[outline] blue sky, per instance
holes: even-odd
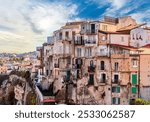
[[[94,20],[98,20],[102,19],[104,15],[116,17],[127,16],[131,16],[139,22],[139,23],[146,22],[150,25],[150,0],[0,0],[0,37],[0,52],[12,52],[19,53],[31,51],[35,50],[35,47],[40,45],[46,41],[46,37],[52,34],[53,31],[60,28],[64,24],[69,21],[75,21],[87,19]]]

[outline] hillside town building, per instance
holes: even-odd
[[[150,29],[145,24],[137,24],[133,18],[129,17],[114,18],[110,17],[104,17],[104,21],[91,21],[69,22],[58,30],[54,31],[53,35],[47,38],[47,42],[42,45],[42,47],[38,47],[37,50],[38,55],[37,58],[40,64],[36,65],[37,78],[36,83],[41,84],[41,89],[47,89],[47,91],[52,84],[53,86],[52,93],[54,93],[50,95],[54,96],[59,103],[74,104],[103,104],[101,105],[119,104],[126,105],[131,103],[136,99],[140,97],[150,101],[150,72],[148,68],[150,64],[149,60],[150,54],[147,50],[150,49],[148,45],[150,42]]]

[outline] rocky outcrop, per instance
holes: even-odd
[[[31,80],[30,76],[30,72],[26,71],[27,72],[19,71],[21,72],[17,71],[12,71],[8,77],[1,83],[0,90],[0,104],[5,104],[9,105],[18,104],[25,104],[30,101],[28,101],[26,100],[28,95],[26,95],[30,92],[33,92],[31,93],[35,94],[34,89],[34,84]]]

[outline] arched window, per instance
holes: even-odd
[[[106,82],[106,75],[107,74],[103,73],[101,75],[101,82]]]
[[[105,62],[103,61],[101,61],[100,65],[100,69],[103,70],[105,69]]]
[[[90,66],[94,66],[93,61],[92,59],[90,62]]]

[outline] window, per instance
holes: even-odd
[[[95,33],[96,31],[96,29],[95,24],[91,24],[91,33]]]
[[[101,63],[100,67],[101,65],[100,70],[104,70],[105,68],[105,62],[103,61],[101,61]]]
[[[82,65],[82,63],[83,63],[81,58],[79,58],[75,60],[77,70],[78,69],[80,69]]]
[[[67,58],[67,64],[71,64],[71,58]]]
[[[102,41],[106,41],[106,36],[103,35],[102,37]]]
[[[94,74],[90,74],[89,76],[89,80],[88,85],[94,85]]]
[[[119,81],[119,76],[120,75],[116,74],[114,76],[114,83],[118,83]]]
[[[100,55],[105,55],[106,53],[105,54],[105,49],[100,49]]]
[[[102,29],[103,31],[107,31],[107,25],[102,25]]]
[[[116,86],[118,87],[112,87],[112,93],[120,93],[120,86]]]
[[[62,40],[62,32],[60,32],[59,35],[59,39]]]
[[[137,92],[137,88],[136,87],[132,87],[132,94],[136,94]]]
[[[81,48],[77,48],[77,57],[81,57],[82,49]]]
[[[132,74],[132,85],[137,85],[137,74]]]
[[[69,32],[67,31],[66,30],[65,35],[66,39],[70,38],[69,37]]]
[[[136,34],[136,38],[138,41],[138,34]]]
[[[49,70],[46,70],[46,74],[48,77],[49,73]]]
[[[113,98],[112,99],[112,104],[116,104],[116,105],[120,104],[120,98],[115,97]]]
[[[95,68],[93,60],[92,61],[91,59],[90,64],[88,67],[88,72],[95,72]]]
[[[121,40],[123,43],[124,41],[124,37],[122,35]]]
[[[85,28],[83,25],[82,27],[83,31]]]
[[[132,67],[138,67],[138,61],[136,60],[132,60]]]
[[[101,82],[106,82],[106,75],[107,74],[103,73],[101,75]]]
[[[91,57],[92,55],[92,48],[87,48],[86,51],[86,55],[87,57]]]
[[[134,33],[132,36],[133,41],[135,38],[134,37]]]
[[[66,80],[67,82],[70,81],[71,71],[69,70],[67,70],[66,76]]]
[[[118,71],[119,67],[119,63],[117,62],[115,62],[115,71]]]
[[[93,60],[90,61],[90,66],[94,66]]]
[[[75,38],[75,31],[72,31],[72,40],[76,39]]]
[[[142,36],[140,34],[139,39],[142,40]]]

